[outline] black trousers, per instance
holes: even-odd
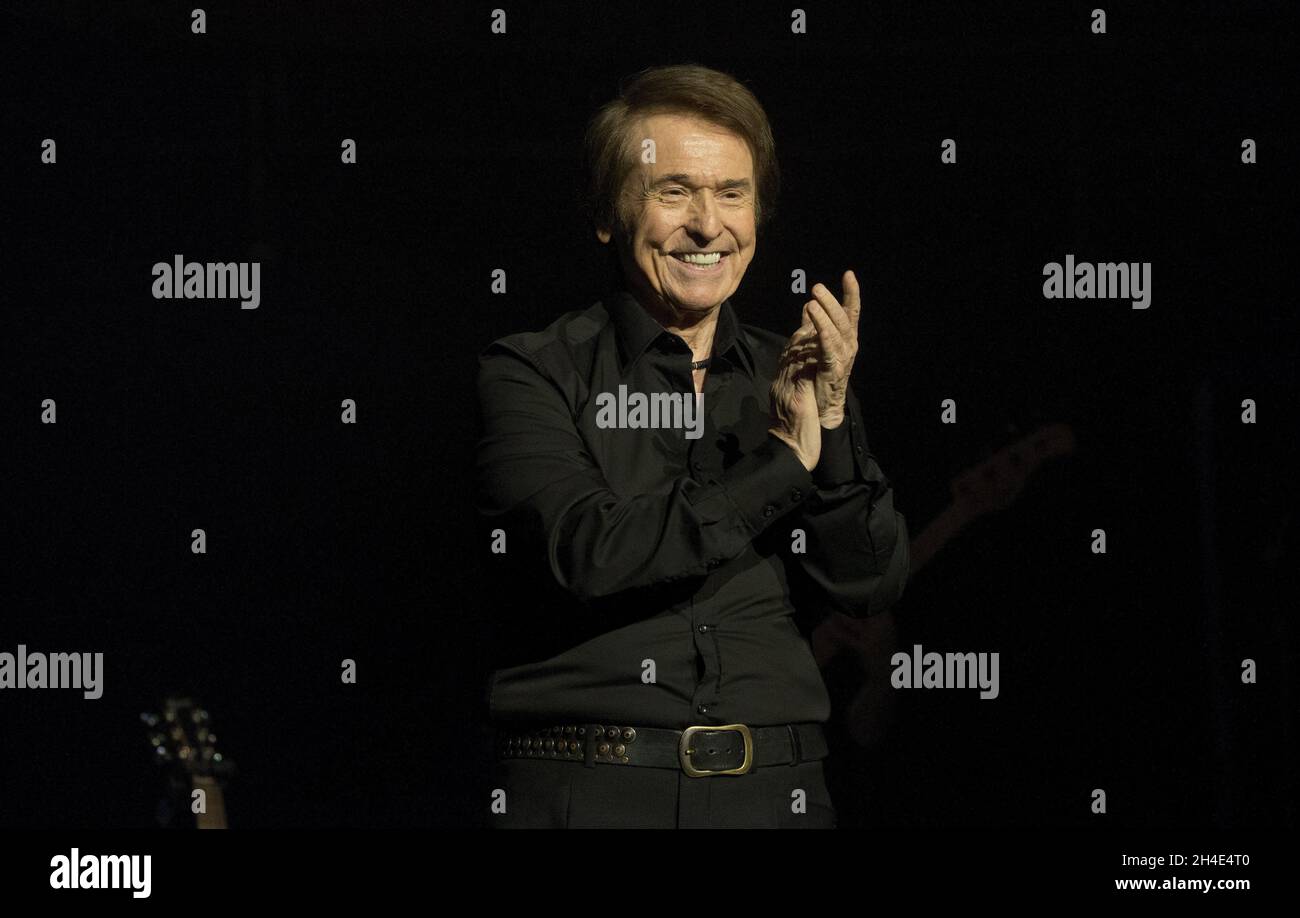
[[[505,812],[491,815],[493,828],[835,828],[836,818],[820,761],[756,768],[747,774],[694,777],[670,769],[603,764],[587,767],[581,763],[538,759],[508,759],[494,764],[492,788],[504,790]]]

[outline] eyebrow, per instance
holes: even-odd
[[[651,183],[650,187],[655,188],[668,183],[693,184],[691,175],[683,173],[675,173],[662,176]],[[718,190],[724,190],[733,189],[752,190],[752,184],[749,179],[728,179],[718,183]]]

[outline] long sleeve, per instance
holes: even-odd
[[[861,412],[855,393],[850,389],[845,420],[834,431],[823,430],[822,456],[812,474],[818,489],[784,525],[803,528],[807,535],[806,551],[790,554],[820,589],[830,607],[854,617],[873,616],[891,607],[902,595],[909,569],[908,534],[904,515],[895,509],[891,484],[867,448]]]
[[[509,539],[511,526],[523,526],[530,543],[545,546],[549,568],[559,584],[585,602],[631,588],[704,575],[740,553],[754,539],[816,490],[812,477],[789,447],[773,436],[707,484],[683,475],[651,493],[621,495],[611,489],[577,428],[562,388],[521,351],[496,343],[479,356],[478,389],[483,429],[477,456],[478,509],[488,518],[501,518]]]

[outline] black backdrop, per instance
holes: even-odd
[[[1042,469],[1013,508],[975,523],[910,584],[896,611],[903,647],[1000,651],[1003,694],[906,692],[860,811],[869,826],[1088,825],[1091,788],[1107,788],[1113,823],[1137,826],[1294,824],[1294,748],[1295,392],[1293,15],[1289,4],[1108,6],[1108,35],[1091,34],[1088,4],[1001,6],[930,3],[808,5],[809,35],[790,35],[788,4],[577,4],[510,7],[506,36],[489,33],[489,5],[206,3],[207,35],[190,34],[189,4],[8,4],[4,79],[3,528],[6,549],[0,648],[106,653],[104,698],[52,691],[0,692],[0,825],[149,826],[156,785],[139,713],[175,689],[203,699],[241,773],[227,794],[232,826],[474,825],[486,814],[480,697],[492,656],[489,631],[528,613],[528,585],[499,583],[472,502],[475,355],[492,339],[591,304],[610,278],[580,205],[579,141],[585,121],[627,75],[652,64],[693,61],[732,72],[751,86],[773,120],[785,185],[777,216],[734,300],[747,322],[789,333],[804,299],[788,290],[794,267],[834,287],[848,266],[863,280],[862,350],[854,371],[872,442],[914,535],[947,504],[951,476],[1041,423],[1069,422],[1079,451]],[[231,300],[154,300],[150,267],[179,253],[195,261],[261,261],[262,305],[246,312]],[[1116,300],[1044,300],[1041,267],[1072,252],[1081,261],[1151,261],[1151,308]],[[1241,658],[1259,661],[1260,684],[1240,685]],[[938,423],[943,398],[958,400],[959,424]],[[358,661],[358,685],[339,684],[342,658]],[[1239,423],[1242,398],[1258,401],[1259,424]],[[39,423],[41,399],[57,399],[58,424]],[[342,138],[358,141],[357,165],[339,163]],[[191,529],[207,530],[207,555],[189,553]],[[359,424],[340,424],[342,399],[357,400]],[[1242,138],[1258,142],[1259,164],[1240,163]],[[957,140],[958,164],[940,164],[940,141]],[[58,141],[57,166],[38,161],[45,137]],[[489,292],[492,269],[508,271],[508,294]],[[1107,529],[1108,554],[1087,550],[1096,527]]]

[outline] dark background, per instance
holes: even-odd
[[[1001,697],[988,703],[972,692],[904,692],[887,746],[869,758],[870,784],[843,812],[872,826],[1092,826],[1090,790],[1106,788],[1112,826],[1294,825],[1295,391],[1293,4],[1143,4],[1143,14],[1108,6],[1108,35],[1090,34],[1089,5],[808,5],[810,35],[789,34],[789,4],[528,4],[510,8],[506,37],[488,32],[490,5],[206,3],[208,34],[191,35],[188,3],[8,3],[0,18],[3,49],[3,474],[0,650],[105,652],[104,698],[90,702],[75,691],[0,692],[0,826],[150,826],[157,783],[139,713],[180,689],[203,700],[241,773],[226,795],[232,826],[473,825],[484,817],[482,693],[492,658],[489,631],[529,614],[528,585],[494,580],[486,533],[472,510],[476,355],[490,340],[592,304],[610,277],[582,212],[579,144],[586,119],[637,69],[690,60],[734,73],[753,89],[772,119],[784,181],[777,216],[734,300],[745,322],[789,333],[805,298],[788,291],[794,267],[834,288],[850,266],[863,282],[862,348],[853,372],[873,446],[914,536],[947,504],[951,477],[1043,423],[1069,422],[1080,447],[1041,469],[1012,509],[977,521],[910,583],[896,610],[903,648],[1001,652]],[[193,261],[261,261],[262,303],[152,299],[151,266],[178,253]],[[1072,252],[1079,261],[1153,262],[1150,309],[1119,300],[1044,300],[1041,267]],[[358,660],[359,684],[339,684],[342,658]],[[938,423],[943,398],[958,400],[958,425]],[[58,425],[38,423],[44,397],[58,400]],[[1240,164],[1241,138],[1257,140],[1259,164]],[[1239,683],[1245,656],[1259,662],[1259,685]],[[1258,401],[1259,424],[1239,423],[1242,398]],[[39,163],[42,138],[58,141],[58,165]],[[358,141],[358,165],[339,163],[342,138]],[[341,399],[358,401],[359,424],[340,424]],[[940,165],[940,141],[957,139],[958,164]],[[508,295],[489,293],[490,271],[508,271]],[[208,531],[208,554],[189,553],[194,527]],[[1088,550],[1096,527],[1107,530],[1108,554]]]

